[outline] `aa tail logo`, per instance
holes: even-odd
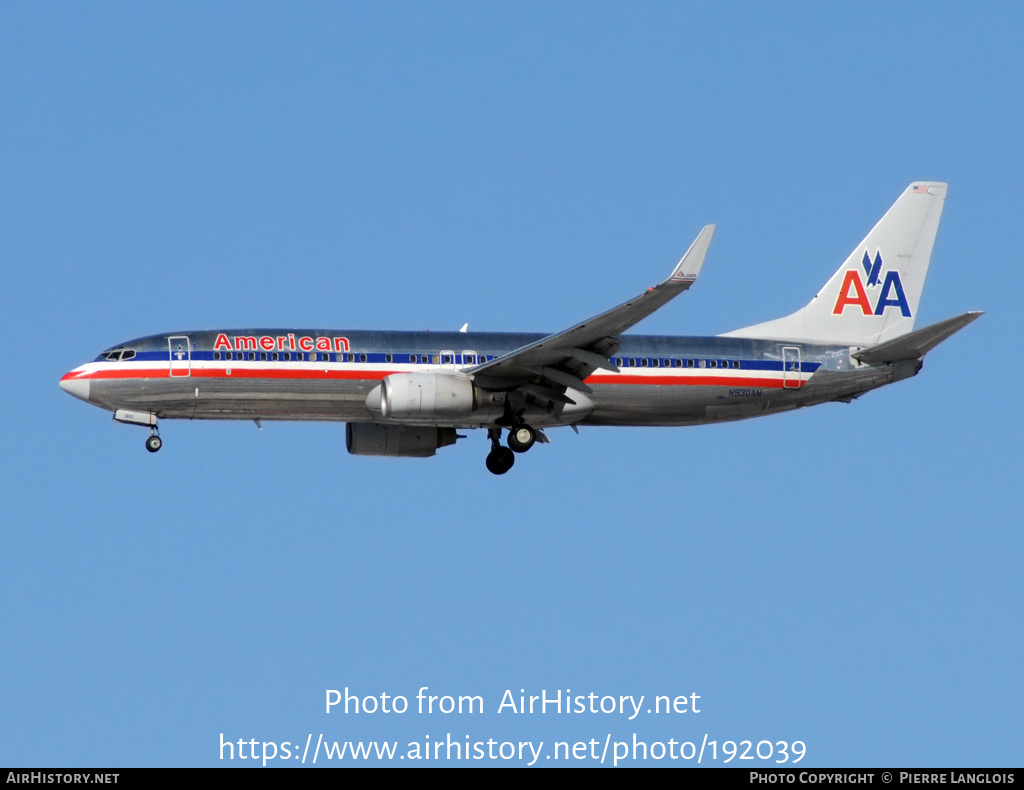
[[[867,279],[866,284],[859,271],[853,269],[846,272],[832,313],[836,315],[842,315],[847,307],[859,308],[863,315],[872,315],[881,316],[887,307],[898,307],[903,317],[913,317],[905,295],[902,282],[898,270],[888,270],[880,284],[879,279],[882,274],[883,260],[880,252],[876,252],[873,262],[866,250],[862,264]],[[875,291],[873,308],[867,289]]]

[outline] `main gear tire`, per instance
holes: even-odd
[[[509,471],[513,466],[515,459],[513,452],[505,447],[499,447],[490,452],[486,459],[486,465],[488,470],[495,475],[502,475]]]
[[[525,453],[533,446],[537,438],[536,431],[527,425],[524,424],[513,428],[509,431],[508,442],[508,447],[513,451],[517,453]]]

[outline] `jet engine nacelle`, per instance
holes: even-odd
[[[454,444],[457,438],[455,428],[427,426],[383,425],[376,423],[346,423],[346,445],[349,453],[357,455],[401,457],[429,457],[435,455],[438,448]]]
[[[379,398],[379,411],[384,418],[399,420],[468,417],[476,407],[473,382],[467,377],[455,375],[413,372],[392,374],[386,377],[379,388],[379,396],[376,388],[367,399],[367,405],[372,411],[376,403],[370,403]]]

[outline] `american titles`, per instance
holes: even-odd
[[[349,338],[320,336],[315,337],[305,336],[296,337],[294,333],[282,335],[237,335],[229,336],[224,333],[219,333],[214,344],[214,350],[236,350],[321,351],[350,352]]]

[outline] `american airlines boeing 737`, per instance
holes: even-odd
[[[706,225],[666,280],[613,309],[554,334],[283,329],[202,330],[158,334],[119,344],[66,374],[59,383],[66,392],[113,413],[113,420],[150,428],[145,448],[154,453],[163,445],[157,426],[160,419],[319,420],[346,422],[346,448],[354,455],[425,457],[457,441],[459,429],[486,429],[491,447],[485,464],[494,475],[508,472],[518,454],[548,440],[544,430],[583,425],[681,426],[744,419],[832,401],[848,402],[870,390],[917,375],[928,351],[982,314],[974,311],[914,331],[916,314],[947,189],[943,182],[913,182],[808,304],[789,316],[711,337],[678,337],[623,334],[631,327],[693,285],[699,274],[715,228]]]

